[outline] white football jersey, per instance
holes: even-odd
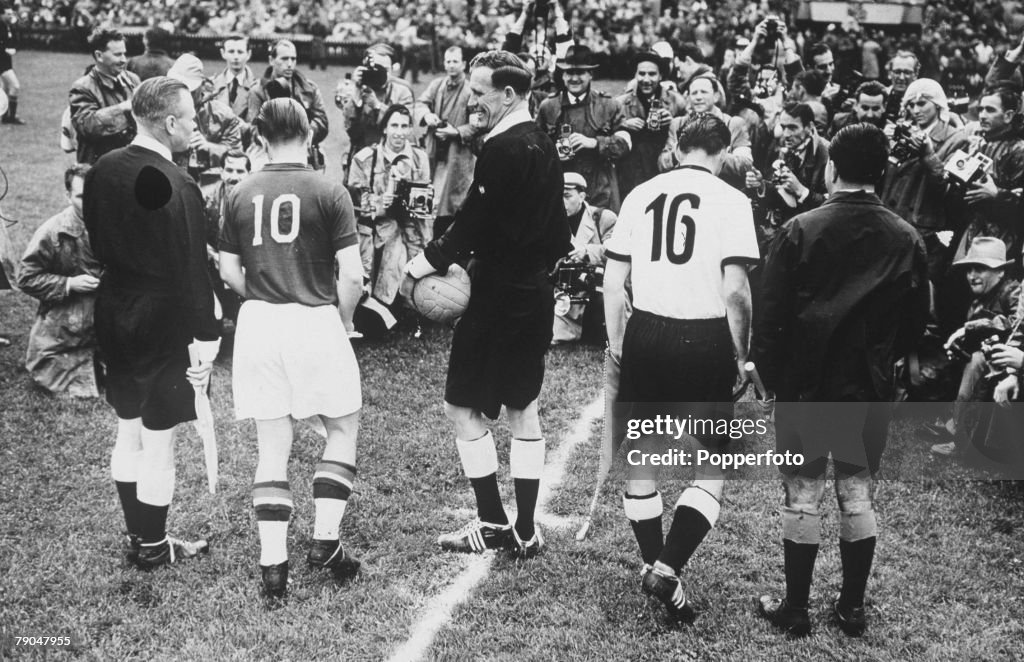
[[[725,317],[726,309],[722,288],[722,268],[729,263],[757,263],[759,256],[751,207],[747,197],[705,169],[694,166],[685,166],[657,176],[634,189],[624,201],[612,236],[606,245],[606,257],[631,262],[632,301],[637,309],[675,319],[708,319]]]

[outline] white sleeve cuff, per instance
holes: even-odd
[[[432,266],[423,253],[421,253],[406,263],[406,273],[415,279],[419,279],[431,274],[436,273],[436,269]]]
[[[193,343],[196,348],[200,363],[213,362],[216,358],[220,349],[221,340],[219,339],[211,341],[204,341],[194,340]]]

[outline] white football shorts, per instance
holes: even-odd
[[[273,419],[290,415],[296,419],[319,415],[335,418],[357,412],[362,406],[358,363],[336,307],[327,305],[312,307],[295,303],[276,304],[250,299],[243,304],[238,315],[233,356],[233,393],[237,419]]]

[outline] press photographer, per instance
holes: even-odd
[[[555,313],[552,345],[577,341],[584,337],[599,342],[604,342],[602,282],[604,266],[606,262],[604,243],[611,235],[618,218],[612,211],[589,205],[586,201],[588,183],[580,173],[566,172],[564,176],[563,200],[571,232],[572,250],[556,267],[552,275],[555,289]]]
[[[404,277],[406,263],[421,252],[426,243],[432,238],[433,200],[428,156],[425,151],[413,145],[411,139],[412,114],[406,106],[395,104],[386,109],[383,118],[384,136],[378,144],[362,149],[353,155],[346,185],[352,196],[358,223],[359,241],[365,276],[368,280],[365,290],[385,307],[394,304]]]
[[[593,70],[597,68],[591,50],[585,46],[571,46],[564,59],[556,63],[564,76],[565,91],[542,102],[539,108],[536,121],[540,128],[555,141],[563,170],[577,172],[586,178],[593,203],[617,212],[621,201],[615,165],[631,148],[631,136],[622,127],[623,113],[621,105],[606,94],[592,89]]]
[[[393,75],[394,49],[387,44],[380,43],[370,46],[366,51],[361,65],[339,82],[335,94],[335,104],[342,112],[345,128],[349,137],[349,151],[341,157],[347,171],[350,159],[360,150],[377,143],[382,139],[383,115],[394,104],[403,105],[412,113],[414,101],[413,91],[405,81]]]
[[[933,285],[938,285],[947,271],[955,247],[952,243],[952,234],[960,219],[961,210],[949,205],[945,165],[956,150],[968,148],[967,134],[950,125],[948,100],[941,86],[933,79],[921,78],[909,85],[904,96],[904,110],[913,126],[897,130],[902,136],[894,142],[893,153],[901,158],[888,169],[882,189],[882,200],[887,206],[913,225],[922,235],[928,252],[929,266],[929,277]]]
[[[854,105],[851,111],[838,114],[834,117],[829,134],[833,136],[842,128],[858,123],[868,123],[876,126],[891,135],[894,130],[885,113],[887,98],[887,93],[885,87],[877,81],[867,81],[860,84],[856,89],[853,95]]]
[[[765,173],[751,167],[745,174],[745,186],[762,218],[754,218],[768,228],[777,227],[797,214],[816,208],[822,204],[826,196],[825,167],[828,161],[828,143],[815,131],[813,110],[805,103],[786,105],[780,116],[776,132],[780,137],[772,154],[771,166]]]
[[[981,97],[978,112],[977,134],[971,139],[970,165],[977,163],[982,170],[979,175],[972,169],[958,177],[950,176],[956,181],[968,181],[955,187],[967,204],[967,229],[957,255],[962,256],[975,237],[997,237],[1006,244],[1008,260],[1015,261],[1021,256],[1021,215],[1024,210],[1019,192],[1024,185],[1024,126],[1020,112],[1021,97],[1017,88],[1003,87],[988,92]],[[947,163],[947,173],[957,171]]]
[[[977,410],[970,403],[991,401],[994,386],[1006,375],[999,375],[1008,365],[993,371],[988,359],[994,359],[994,345],[1006,343],[1012,335],[1010,320],[1017,318],[1021,292],[1019,282],[1006,273],[1012,263],[1006,259],[1006,246],[1000,239],[989,237],[978,237],[972,243],[965,257],[955,262],[954,266],[966,269],[966,278],[973,297],[967,311],[967,322],[950,336],[945,346],[951,360],[963,369],[951,416],[943,425],[931,427],[931,431],[945,441],[931,447],[932,454],[947,457],[958,456],[963,453],[977,423]]]

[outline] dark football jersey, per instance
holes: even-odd
[[[226,202],[224,224],[219,246],[222,251],[239,255],[245,271],[246,297],[273,303],[297,303],[309,306],[337,305],[335,255],[338,250],[357,244],[356,226],[350,195],[343,186],[331,182],[304,164],[269,164],[237,185]]]

